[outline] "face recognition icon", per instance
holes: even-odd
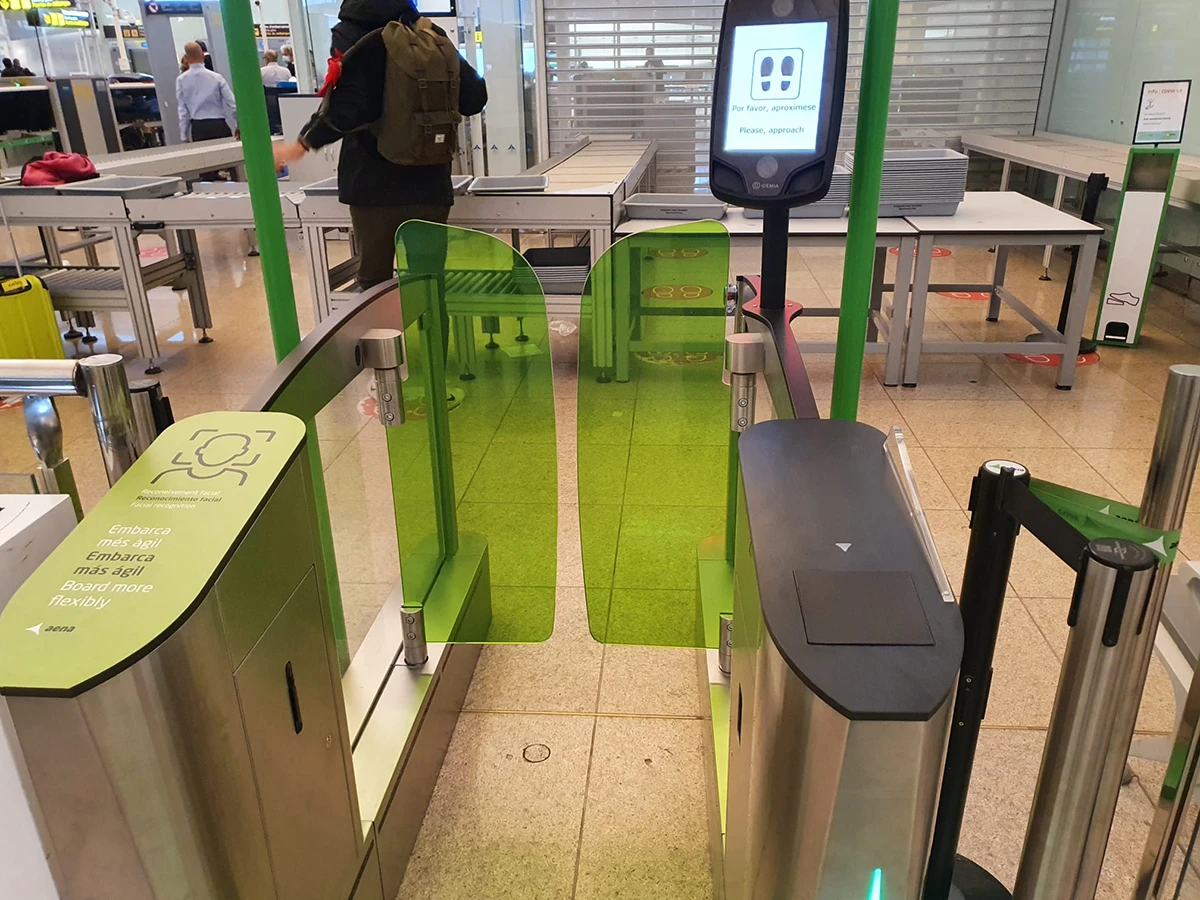
[[[760,49],[754,54],[751,87],[751,97],[755,100],[793,100],[798,98],[800,91],[800,82],[804,51],[798,48],[792,49]]]

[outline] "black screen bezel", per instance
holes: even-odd
[[[710,189],[720,200],[754,208],[803,205],[821,199],[828,191],[835,163],[842,116],[848,51],[849,0],[794,0],[792,11],[782,17],[773,10],[782,0],[729,0],[724,9],[715,76],[710,138]],[[817,137],[814,151],[766,152],[778,159],[780,191],[775,195],[753,194],[747,182],[755,178],[754,168],[764,152],[724,150],[728,111],[728,61],[732,60],[734,29],[740,26],[799,23],[821,21],[827,24],[823,87]],[[737,172],[744,187],[740,190],[731,190],[728,185],[717,185],[713,176],[722,167],[728,172]],[[811,188],[811,175],[804,179],[810,186],[802,189],[794,185],[798,177],[815,169],[820,169],[820,187]]]

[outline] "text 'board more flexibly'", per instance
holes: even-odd
[[[306,428],[298,418],[278,413],[216,412],[190,417],[165,431],[17,592],[0,617],[0,694],[74,696],[132,665],[170,636],[204,597],[224,563],[304,444]]]

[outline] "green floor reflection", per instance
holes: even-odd
[[[722,382],[726,284],[729,270],[729,236],[719,223],[705,222],[641,233],[614,244],[592,270],[583,300],[578,387],[578,474],[583,562],[590,630],[597,640],[613,643],[693,647],[716,646],[718,609],[707,609],[701,591],[700,556],[716,554],[723,568],[729,453],[729,388]]]
[[[406,605],[453,602],[430,587],[459,546],[473,549],[472,534],[486,538],[491,602],[491,617],[457,617],[446,610],[425,610],[428,641],[487,642],[535,642],[547,639],[553,631],[557,552],[557,455],[554,404],[545,300],[535,275],[522,256],[490,234],[422,222],[404,223],[396,237],[400,273],[441,273],[430,290],[400,290],[406,325],[409,379],[404,386],[410,425],[390,431],[404,434],[389,440]],[[439,439],[439,421],[449,440]]]

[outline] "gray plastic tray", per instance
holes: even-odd
[[[61,194],[84,194],[118,196],[127,199],[150,199],[171,196],[184,190],[183,180],[175,176],[158,177],[109,175],[93,179],[57,186],[56,191]]]
[[[477,194],[534,193],[546,191],[549,183],[548,175],[517,175],[515,176],[486,176],[475,178],[468,189],[468,193]]]
[[[629,219],[640,219],[717,220],[724,218],[728,205],[709,194],[661,193],[636,193],[625,201],[624,207]]]
[[[819,202],[791,209],[789,215],[793,219],[816,218],[842,218],[846,211],[846,203],[828,203],[820,200]],[[763,210],[746,208],[743,212],[746,219],[762,219],[764,215]]]
[[[317,195],[336,195],[338,191],[338,180],[336,175],[304,186],[300,188],[303,193]]]

